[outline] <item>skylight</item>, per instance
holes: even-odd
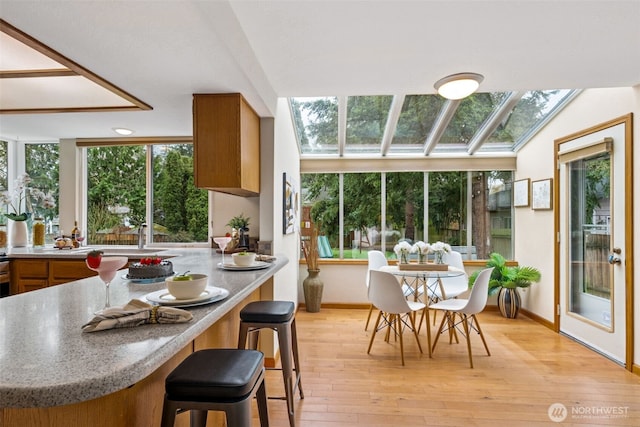
[[[471,155],[479,151],[484,153],[515,152],[529,140],[579,92],[573,90],[551,90],[520,92],[476,93],[462,100],[454,101],[447,100],[437,95],[393,95],[299,98],[289,98],[302,158],[333,157],[428,156],[432,153]]]

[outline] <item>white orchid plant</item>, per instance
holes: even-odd
[[[26,173],[19,176],[15,181],[13,198],[8,192],[0,192],[0,206],[7,206],[7,211],[4,215],[8,218],[15,221],[23,221],[27,220],[34,210],[34,206],[41,206],[46,209],[50,209],[55,207],[55,199],[51,193],[45,193],[41,190],[29,187],[32,180],[30,176]]]

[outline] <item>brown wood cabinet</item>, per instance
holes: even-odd
[[[48,259],[15,259],[11,261],[11,294],[22,293],[89,277],[97,275],[97,273],[89,269],[84,260],[68,260]]]
[[[258,196],[260,191],[260,118],[240,93],[232,94],[193,94],[193,124],[195,185],[200,188],[247,197]]]

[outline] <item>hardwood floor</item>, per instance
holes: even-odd
[[[497,311],[484,312],[478,316],[492,356],[486,356],[479,336],[473,334],[474,369],[470,369],[465,342],[449,345],[448,339],[442,336],[431,360],[427,355],[425,327],[421,332],[424,354],[419,353],[415,340],[405,334],[405,367],[401,366],[398,342],[385,343],[382,335],[376,337],[370,355],[366,354],[372,326],[364,332],[367,309],[331,309],[324,308],[318,313],[308,313],[303,309],[297,313],[298,336],[302,370],[302,382],[305,399],[295,399],[297,427],[478,426],[599,426],[603,425],[640,426],[640,378],[605,358],[523,316],[513,320],[502,318]],[[285,400],[269,400],[270,426],[288,427]],[[269,371],[267,377],[267,391],[269,395],[282,395],[282,379],[278,371]],[[563,404],[567,412],[563,422],[552,422],[548,413],[551,404]],[[253,425],[258,426],[256,408]]]

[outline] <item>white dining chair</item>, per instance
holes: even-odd
[[[433,292],[432,299],[437,302],[438,301],[451,298],[456,298],[469,290],[468,275],[465,273],[459,276],[443,277],[439,279],[441,286],[434,286],[432,290]],[[447,253],[445,252],[443,256],[443,262],[464,272],[465,271],[461,253],[456,251],[451,251]],[[434,312],[433,320],[433,324],[436,324],[436,312]]]
[[[388,266],[388,262],[384,253],[380,251],[374,250],[369,250],[368,253],[368,266],[366,275],[366,279],[367,295],[370,281],[370,274],[369,274],[371,270],[377,270],[384,266]],[[370,308],[365,326],[365,331],[367,330],[373,310],[374,306],[373,304],[370,304]]]
[[[369,355],[377,332],[388,327],[388,332],[393,332],[395,337],[399,339],[402,365],[405,366],[404,357],[403,331],[406,327],[413,333],[421,353],[423,352],[419,339],[415,322],[415,314],[419,311],[424,311],[426,307],[424,303],[416,301],[408,301],[403,294],[402,290],[395,276],[390,273],[381,271],[371,270],[368,294],[369,299],[372,303],[379,311],[367,352]]]
[[[434,292],[435,296],[440,300],[455,298],[469,290],[468,277],[466,271],[463,275],[448,277],[443,277],[440,279],[442,284],[442,289],[439,287],[435,287]],[[461,253],[456,251],[451,251],[444,254],[443,259],[444,263],[463,271],[465,271],[463,262]]]
[[[429,306],[429,309],[444,311],[444,315],[432,346],[433,353],[441,333],[449,332],[450,344],[453,337],[459,332],[466,338],[470,367],[473,368],[472,352],[470,338],[470,334],[472,330],[479,334],[489,357],[490,352],[476,316],[476,314],[480,312],[485,308],[488,296],[488,286],[493,268],[488,268],[481,271],[477,277],[472,288],[468,299],[455,298],[443,300]],[[461,318],[456,321],[457,315]]]

